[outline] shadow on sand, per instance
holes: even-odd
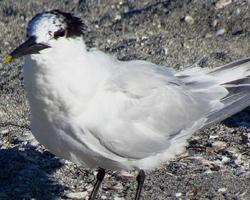
[[[240,112],[236,114],[231,117],[228,118],[222,122],[224,124],[229,127],[235,128],[238,127],[242,126],[246,127],[250,127],[250,107],[247,108]]]
[[[29,145],[22,148],[15,147],[7,149],[0,149],[0,200],[8,199],[32,199],[32,198],[40,200],[41,199],[56,199],[56,197],[61,196],[66,188],[53,180],[53,173],[59,168],[63,165],[61,161],[53,155],[47,151],[43,152],[38,151],[34,146]],[[229,127],[238,127],[242,126],[246,127],[250,127],[250,106],[241,112],[223,121],[224,124]]]
[[[16,148],[16,147],[8,149],[0,149],[0,199],[33,199],[53,199],[53,197],[59,196],[63,192],[65,188],[52,180],[52,175],[54,171],[62,166],[62,164],[59,159],[55,158],[53,155],[48,152],[40,152],[30,147],[25,146],[22,150]]]

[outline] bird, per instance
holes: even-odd
[[[147,171],[157,168],[160,164],[173,158],[184,151],[188,140],[194,132],[221,121],[242,110],[250,105],[250,58],[244,58],[225,65],[213,68],[208,67],[203,68],[193,65],[181,70],[155,64],[148,61],[138,60],[123,61],[96,48],[88,48],[84,41],[87,27],[83,20],[71,13],[58,10],[50,10],[35,15],[28,23],[26,41],[12,51],[2,62],[6,64],[14,59],[24,57],[24,64],[23,68],[24,84],[31,111],[31,130],[36,139],[55,155],[87,168],[98,169],[95,183],[89,199],[93,200],[97,198],[98,191],[107,170],[134,170],[138,171],[135,199],[140,200]]]

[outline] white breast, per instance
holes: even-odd
[[[53,153],[58,156],[72,161],[76,163],[90,167],[95,167],[102,166],[108,168],[119,168],[117,162],[105,158],[94,150],[96,148],[105,152],[107,150],[101,146],[100,142],[94,137],[85,126],[83,118],[79,121],[79,115],[83,115],[89,103],[95,94],[95,90],[105,77],[105,73],[98,71],[99,75],[93,76],[92,72],[95,73],[94,64],[91,72],[81,64],[84,63],[84,49],[82,49],[82,56],[74,55],[79,52],[75,47],[73,51],[68,50],[71,54],[65,59],[67,52],[62,54],[64,57],[60,57],[60,47],[59,50],[55,49],[50,49],[43,51],[43,53],[30,56],[26,56],[24,68],[24,81],[28,99],[30,104],[32,117],[32,125],[31,123],[32,132],[39,142],[47,148]]]

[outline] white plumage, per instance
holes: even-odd
[[[123,62],[95,49],[86,50],[84,42],[81,38],[76,39],[60,38],[50,42],[51,48],[45,49],[39,54],[29,55],[25,57],[24,74],[25,84],[32,112],[32,130],[36,138],[51,151],[55,154],[79,164],[90,167],[101,167],[107,169],[130,169],[134,168],[149,169],[157,166],[161,162],[173,157],[184,150],[187,140],[193,132],[205,126],[213,120],[212,116],[225,108],[231,109],[230,103],[223,103],[223,99],[231,95],[225,84],[249,76],[250,62],[243,63],[234,67],[225,67],[213,69],[203,69],[196,67],[190,68],[180,72],[176,72],[172,69],[160,66],[144,61],[133,61]],[[239,108],[229,113],[231,115],[243,108]],[[221,113],[220,120],[229,115]],[[242,97],[238,97],[235,101],[239,101]],[[249,94],[246,95],[249,101]]]
[[[193,67],[177,72],[172,69],[144,61],[137,60],[124,62],[95,49],[87,50],[82,37],[84,25],[80,19],[68,13],[64,13],[57,10],[37,14],[29,23],[27,32],[28,40],[13,51],[5,60],[6,63],[15,58],[25,55],[24,76],[25,86],[30,104],[32,116],[32,132],[39,141],[52,152],[58,156],[88,167],[100,167],[104,169],[151,169],[158,166],[162,162],[168,160],[184,150],[188,138],[197,130],[224,119],[247,107],[250,103],[249,87],[250,83],[250,58],[245,59],[223,66],[214,69]]]
[[[89,198],[91,200],[95,200],[101,183],[104,178],[106,169],[137,169],[139,173],[136,179],[138,183],[134,200],[139,200],[145,178],[145,171],[157,167],[160,163],[168,160],[184,150],[187,140],[197,130],[224,119],[242,110],[250,104],[250,58],[243,59],[230,64],[212,69],[208,68],[204,69],[192,66],[182,71],[176,71],[170,68],[139,60],[123,62],[96,49],[87,49],[82,38],[87,28],[81,20],[71,14],[56,10],[38,14],[29,22],[27,32],[27,40],[4,59],[4,64],[14,59],[25,55],[24,74],[24,82],[31,109],[32,118],[31,129],[37,140],[57,156],[70,160],[80,165],[92,168],[98,168],[97,179]]]

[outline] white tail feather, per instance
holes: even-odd
[[[212,69],[204,69],[197,67],[189,68],[183,71],[177,73],[176,76],[182,80],[186,85],[189,90],[198,95],[198,98],[204,98],[212,108],[206,115],[207,119],[205,126],[225,119],[242,110],[250,105],[250,58],[245,58],[229,64],[219,67]]]

